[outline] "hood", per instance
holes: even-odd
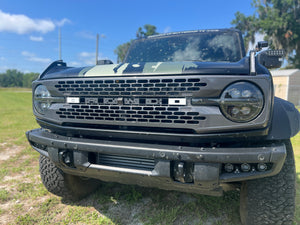
[[[40,79],[49,79],[62,78],[75,77],[112,76],[134,76],[157,75],[183,75],[188,74],[211,75],[249,75],[249,61],[247,57],[235,63],[221,62],[159,62],[135,63],[124,63],[118,64],[98,65],[90,67],[85,67],[75,68],[67,67],[65,63],[64,66],[59,68],[57,67],[50,68],[51,64],[40,77]]]

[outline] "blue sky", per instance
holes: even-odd
[[[159,33],[181,31],[185,30],[225,28],[233,27],[230,23],[234,18],[235,12],[239,11],[247,15],[253,14],[254,10],[251,6],[252,0],[212,0],[208,1],[194,0],[188,1],[170,0],[126,0],[62,0],[58,1],[30,0],[23,1],[11,0],[1,0],[0,5],[0,73],[10,69],[17,69],[23,72],[41,72],[53,61],[59,59],[58,36],[59,26],[62,34],[62,59],[71,66],[81,66],[93,64],[95,60],[96,34],[100,33],[99,54],[99,59],[110,59],[116,63],[116,56],[113,51],[118,45],[135,38],[136,30],[145,24],[151,24],[156,26]]]

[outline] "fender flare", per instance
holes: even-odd
[[[270,126],[269,133],[267,137],[268,140],[281,140],[288,139],[294,136],[299,132],[300,128],[300,114],[297,108],[295,108],[294,104],[291,103],[285,100],[275,97],[274,96],[274,101],[273,112]]]

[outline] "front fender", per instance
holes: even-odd
[[[269,133],[267,137],[268,140],[279,140],[288,139],[294,136],[299,132],[300,126],[300,116],[299,112],[292,103],[289,102],[285,100],[275,97],[274,100],[273,114],[272,117]]]

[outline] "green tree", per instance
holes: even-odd
[[[20,72],[14,69],[12,70],[7,70],[6,73],[0,75],[0,86],[3,87],[22,87],[23,85],[23,73]]]
[[[156,31],[156,26],[148,24],[144,25],[143,28],[139,27],[136,33],[136,37],[139,38],[143,38],[152,35],[158,34]],[[118,46],[117,47],[114,51],[114,52],[118,57],[118,62],[122,62],[123,61],[130,46],[132,42],[132,40],[130,41],[125,43]]]
[[[152,35],[159,34],[156,31],[157,27],[156,29],[156,26],[148,24],[145,24],[143,27],[143,28],[141,27],[138,28],[136,35],[137,38],[141,38],[146,37]],[[143,29],[144,28],[144,31]]]
[[[36,73],[30,72],[32,73],[27,73],[23,75],[23,87],[30,88],[31,88],[32,84],[32,82],[38,78],[39,74],[40,73]]]
[[[232,22],[236,27],[242,31],[245,39],[245,47],[250,42],[254,43],[255,37],[254,39],[255,33],[260,33],[265,35],[265,39],[271,44],[271,48],[284,49],[289,57],[289,62],[293,68],[300,68],[300,0],[253,0],[252,5],[255,9],[255,14],[253,15],[247,16],[239,12],[235,13],[235,18]]]
[[[127,42],[118,46],[117,47],[114,51],[114,52],[118,57],[118,63],[123,61],[130,46],[132,41],[128,42]]]
[[[27,73],[25,74],[14,69],[12,70],[8,70],[4,73],[0,74],[0,87],[25,87],[30,88],[33,80],[37,79],[37,78],[39,74],[37,73]]]

